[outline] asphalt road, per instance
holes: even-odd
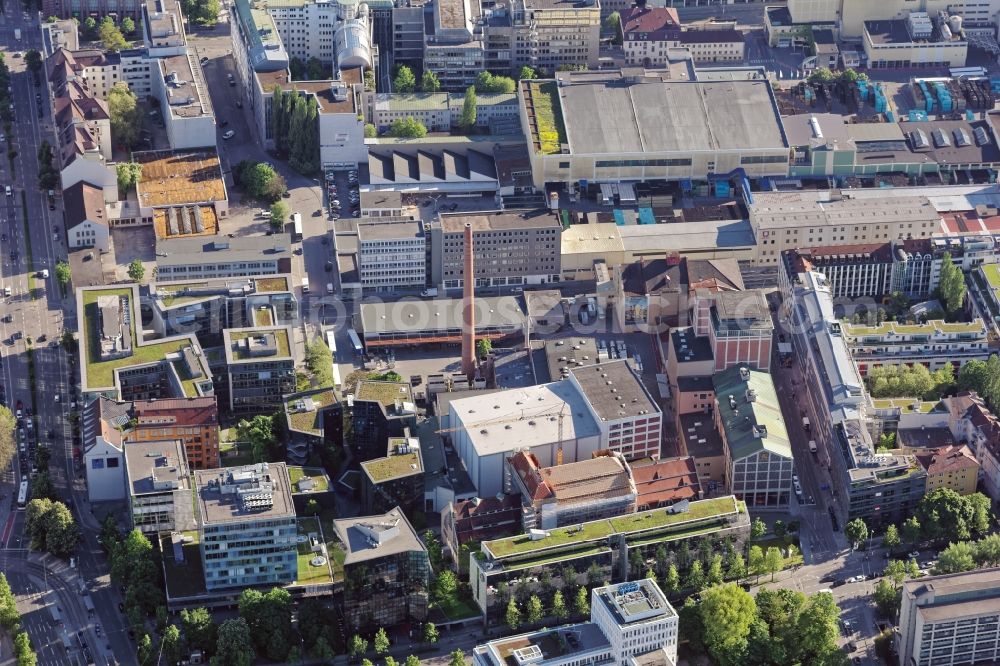
[[[86,503],[85,490],[74,466],[69,414],[74,397],[71,384],[69,359],[59,343],[63,330],[77,330],[71,289],[65,298],[55,278],[55,263],[66,258],[65,235],[58,193],[51,212],[47,193],[39,189],[37,151],[43,139],[55,144],[44,81],[37,87],[24,65],[23,52],[41,45],[38,18],[22,14],[18,3],[8,3],[0,22],[0,47],[11,70],[12,97],[15,105],[11,146],[17,150],[13,173],[7,160],[0,159],[0,179],[12,185],[13,195],[0,204],[0,231],[7,239],[0,241],[4,251],[0,260],[0,285],[11,288],[12,295],[0,301],[0,374],[8,405],[15,407],[18,401],[35,415],[34,438],[26,433],[26,446],[11,470],[5,470],[1,495],[13,499],[22,476],[30,472],[35,446],[51,446],[50,475],[61,496],[65,498],[85,531],[79,567],[72,573],[78,587],[71,588],[51,572],[67,568],[66,562],[50,561],[48,567],[25,560],[24,514],[5,500],[0,511],[2,571],[13,572],[21,570],[43,582],[38,592],[55,592],[60,598],[59,605],[68,611],[64,620],[67,631],[93,631],[97,623],[106,628],[103,639],[93,633],[88,641],[97,664],[134,663],[134,646],[129,644],[108,585],[105,567],[95,554],[94,532],[98,525]],[[98,615],[90,619],[80,606],[79,584],[80,580],[96,601]],[[27,627],[35,647],[53,644],[40,623],[30,622]],[[42,663],[73,663],[70,655],[48,652],[41,650]],[[33,383],[29,373],[29,348],[34,361]],[[14,28],[21,29],[21,40],[14,39]],[[43,270],[49,270],[49,278],[40,277]],[[22,193],[28,216],[24,219]]]

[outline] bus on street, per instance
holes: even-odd
[[[28,480],[22,480],[20,484],[19,492],[18,497],[18,507],[22,509],[26,507],[28,492]]]

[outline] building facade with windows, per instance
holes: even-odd
[[[235,413],[272,413],[283,408],[282,396],[293,392],[295,385],[295,361],[292,351],[293,334],[290,326],[255,327],[257,328],[227,329],[223,332],[225,355],[225,386],[228,396],[230,410]]]
[[[195,398],[137,401],[133,404],[134,426],[129,434],[129,442],[135,442],[174,439],[182,441],[188,468],[193,469],[209,469],[221,466],[219,451],[219,422],[216,396],[204,396]]]
[[[281,586],[297,579],[297,527],[288,472],[284,463],[261,463],[242,467],[194,471],[194,480],[199,519],[198,531],[206,588],[209,592],[252,586]]]
[[[129,442],[123,447],[129,494],[129,504],[133,527],[147,534],[154,534],[194,529],[189,471],[186,463],[183,443],[177,440],[161,440],[159,441]]]
[[[909,666],[950,666],[959,664],[994,663],[1000,658],[1000,569],[990,568],[948,575],[927,577],[906,581],[903,585],[898,627],[894,637],[896,652],[899,656],[899,663]]]
[[[358,270],[363,289],[374,291],[394,291],[398,289],[423,288],[427,281],[425,240],[423,225],[419,220],[381,222],[358,225]]]
[[[402,511],[397,507],[384,514],[335,520],[333,524],[335,532],[345,554],[344,563],[343,619],[352,631],[375,627],[390,627],[406,621],[424,621],[427,615],[430,568],[426,549]]]
[[[841,329],[847,345],[860,373],[864,376],[873,368],[884,365],[910,365],[920,363],[933,372],[946,364],[960,366],[972,360],[986,360],[990,353],[987,328],[982,319],[976,318],[969,322],[957,322],[949,323],[942,320],[933,320],[920,324],[903,324],[896,322],[884,322],[877,326],[843,323]]]
[[[474,269],[477,287],[497,287],[548,284],[559,281],[561,271],[560,254],[560,235],[562,228],[556,216],[546,210],[521,213],[493,213],[477,215],[442,215],[428,226],[428,279],[431,286],[447,290],[461,289],[464,284],[464,231],[466,224],[472,225],[473,237]]]

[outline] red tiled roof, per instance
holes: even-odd
[[[693,457],[684,457],[660,460],[648,459],[637,461],[630,464],[633,478],[638,493],[637,511],[671,504],[681,500],[693,500],[699,497],[701,491]]]
[[[948,446],[935,449],[925,454],[918,454],[917,459],[926,470],[928,474],[932,475],[978,468],[979,464],[968,446]]]
[[[621,13],[621,25],[625,39],[637,39],[641,41],[654,41],[677,40],[680,35],[680,22],[676,9],[663,7],[632,7]]]
[[[486,538],[498,538],[521,531],[521,505],[517,497],[512,495],[503,495],[501,499],[487,498],[455,502],[452,507],[454,513],[455,535],[459,545]]]

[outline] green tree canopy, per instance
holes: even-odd
[[[273,588],[265,593],[252,589],[243,590],[239,600],[239,614],[246,622],[256,649],[273,661],[282,661],[286,659],[293,640],[292,617],[292,601],[290,593],[282,588]]]
[[[425,622],[423,629],[423,640],[427,643],[434,644],[438,642],[439,638],[439,632],[436,626],[433,622]]]
[[[211,615],[206,608],[183,609],[180,614],[181,625],[187,645],[191,650],[201,650],[205,655],[214,653],[217,636],[217,628]]]
[[[115,143],[126,148],[130,148],[138,142],[141,128],[141,110],[138,106],[137,99],[125,83],[118,83],[108,93],[107,102],[109,110],[112,138]]]
[[[475,84],[475,88],[478,93],[504,93],[509,94],[514,92],[516,87],[514,80],[509,77],[493,75],[487,71],[481,71],[477,77]]]
[[[141,260],[138,258],[129,263],[127,271],[129,278],[135,282],[140,282],[143,278],[145,274],[145,268]]]
[[[420,138],[426,136],[427,132],[427,128],[420,122],[409,116],[403,118],[398,118],[391,123],[388,134],[392,137],[397,138]]]
[[[115,24],[112,18],[106,16],[101,22],[98,29],[99,38],[104,49],[110,51],[120,51],[129,47],[129,43],[123,36],[121,31]]]
[[[241,171],[240,176],[241,183],[252,197],[267,201],[276,201],[287,189],[284,179],[276,172],[272,166],[266,163],[261,162],[251,164]]]
[[[319,387],[333,387],[333,353],[320,336],[316,336],[306,347],[305,354],[305,363],[313,377],[315,384]]]
[[[516,599],[512,596],[507,605],[505,612],[505,622],[511,630],[516,630],[521,625],[522,619],[520,610],[517,604]]]
[[[127,16],[122,19],[120,27],[121,31],[125,35],[132,35],[135,31],[135,24],[132,18]]]
[[[255,656],[254,648],[251,639],[249,626],[244,618],[240,617],[224,621],[218,628],[218,638],[215,657],[218,661],[219,666],[251,666]]]
[[[745,651],[750,628],[756,614],[756,605],[753,597],[735,584],[727,584],[710,588],[703,593],[699,605],[699,609],[703,624],[703,639],[709,653],[719,666],[737,665],[741,663],[741,656]]]
[[[897,548],[902,544],[898,530],[895,525],[890,524],[886,529],[886,531],[883,537],[883,546],[891,551]]]
[[[29,71],[36,75],[40,72],[43,64],[40,52],[36,49],[32,48],[25,53],[25,63]]]
[[[441,84],[436,74],[430,70],[425,70],[422,76],[420,86],[423,93],[435,93],[441,90]]]
[[[976,568],[975,551],[973,544],[967,541],[949,543],[947,548],[940,552],[934,567],[934,573],[938,575],[958,573],[972,570]]]
[[[282,229],[289,217],[290,212],[289,208],[285,202],[280,200],[271,204],[269,209],[270,223],[272,228],[276,230]]]
[[[10,409],[4,405],[0,405],[0,469],[7,469],[16,454],[16,447],[14,434],[16,427],[16,421],[14,416]]]
[[[537,78],[537,73],[532,67],[525,65],[520,68],[518,75],[518,80],[531,80]]]
[[[50,553],[59,557],[67,557],[75,550],[80,538],[80,533],[71,513],[64,503],[47,499],[33,499],[28,504],[26,510],[26,530],[31,538],[33,547]]]
[[[847,523],[844,528],[844,532],[853,548],[857,548],[859,544],[868,538],[869,533],[868,528],[863,519],[859,518],[855,518]]]
[[[388,651],[391,644],[386,631],[384,628],[380,627],[377,631],[374,637],[374,649],[377,654],[384,654]]]
[[[939,285],[937,290],[939,299],[944,307],[947,315],[954,316],[961,310],[966,292],[966,286],[964,274],[961,268],[953,263],[950,252],[946,252],[942,255]]]
[[[397,93],[411,93],[415,91],[417,82],[413,71],[407,65],[398,65],[393,82],[393,91]]]
[[[459,123],[463,130],[470,131],[476,126],[478,109],[478,103],[475,86],[469,86],[466,91]]]
[[[272,416],[258,415],[249,420],[241,419],[237,424],[235,433],[238,441],[248,443],[250,447],[251,457],[254,462],[265,462],[270,456],[271,451],[276,441]]]
[[[922,536],[928,539],[935,540],[949,539],[966,540],[987,530],[991,519],[989,499],[979,493],[966,496],[961,495],[949,488],[942,487],[934,490],[923,497],[917,505],[916,516],[922,527]]]
[[[142,164],[132,161],[126,162],[118,162],[116,165],[116,171],[119,193],[123,196],[130,190],[135,187],[141,177],[142,169]]]

